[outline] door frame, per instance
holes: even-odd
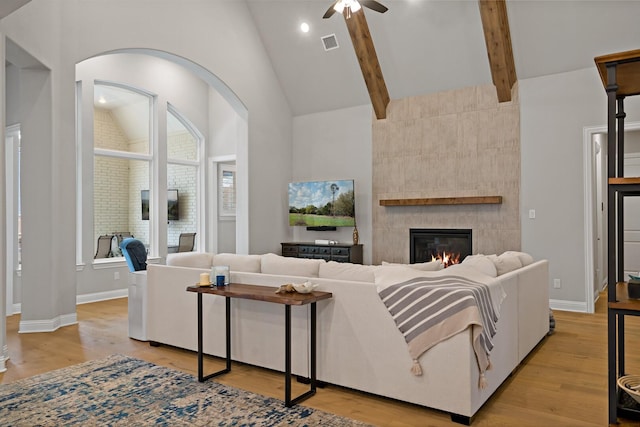
[[[595,205],[595,192],[594,183],[596,174],[594,161],[595,149],[593,142],[593,138],[595,134],[608,134],[608,129],[607,125],[600,125],[602,126],[583,127],[583,140],[584,204],[584,248],[585,282],[585,296],[587,313],[594,313],[595,309],[595,302],[599,296],[594,293],[594,270],[593,266],[594,254],[594,235],[593,231],[595,223],[594,213]],[[640,122],[627,122],[624,127],[624,131],[640,130]],[[601,147],[601,151],[605,156],[607,152],[606,147]],[[606,200],[605,193],[603,188],[603,200]]]
[[[14,303],[14,294],[13,290],[16,276],[20,273],[17,265],[18,249],[18,232],[17,215],[19,171],[19,162],[18,150],[20,135],[20,124],[15,124],[6,127],[5,132],[5,176],[6,194],[5,207],[6,253],[6,315],[9,316],[20,312],[20,306]]]

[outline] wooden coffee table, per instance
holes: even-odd
[[[332,298],[332,293],[315,291],[306,294],[296,293],[285,293],[275,294],[277,288],[265,286],[232,283],[226,286],[218,287],[214,286],[210,287],[190,286],[186,288],[187,292],[197,292],[198,353],[198,381],[203,382],[214,377],[227,373],[231,371],[231,299],[235,298],[261,301],[273,303],[285,305],[285,406],[290,407],[302,401],[315,394],[317,386],[316,369],[316,302],[327,299]],[[219,371],[206,375],[203,372],[203,329],[202,298],[203,294],[219,295],[225,297],[226,360],[226,367]],[[302,306],[310,303],[310,390],[292,399],[291,394],[291,305]]]

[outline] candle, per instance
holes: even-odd
[[[200,274],[200,285],[210,285],[210,273],[206,273],[206,272]]]

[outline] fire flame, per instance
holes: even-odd
[[[443,254],[439,253],[435,256],[432,255],[431,261],[438,261],[442,262],[445,268],[452,265],[457,264],[460,262],[460,253],[454,254],[443,252]]]

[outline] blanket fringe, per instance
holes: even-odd
[[[488,383],[487,381],[484,373],[481,373],[480,376],[478,385],[480,389],[484,389],[487,387]]]
[[[418,360],[416,359],[413,360],[413,365],[411,369],[412,374],[416,376],[420,376],[423,374],[421,366]]]

